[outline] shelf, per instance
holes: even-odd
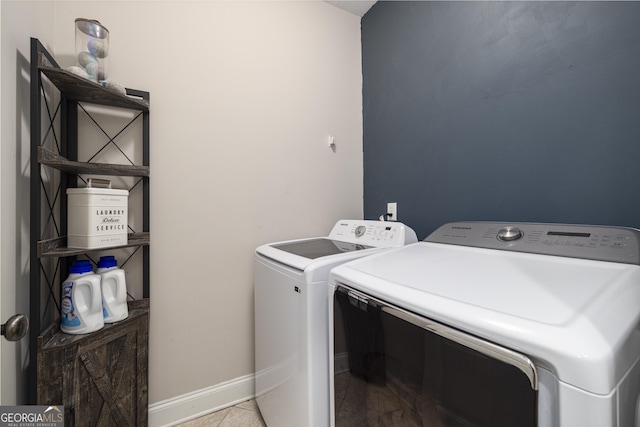
[[[68,172],[76,174],[110,175],[117,176],[149,177],[149,166],[127,165],[123,165],[100,163],[91,163],[71,161],[62,156],[58,155],[40,145],[38,148],[38,162],[64,172]]]
[[[128,96],[106,89],[97,83],[85,79],[63,69],[53,66],[41,52],[38,56],[38,69],[68,98],[80,102],[86,102],[113,107],[118,107],[148,112],[149,108],[148,102],[139,97],[134,97]],[[138,92],[126,88],[128,94],[134,95]]]
[[[150,236],[148,232],[144,232],[140,233],[128,233],[128,243],[125,245],[107,247],[91,249],[79,249],[66,247],[66,236],[46,240],[38,241],[37,246],[37,254],[38,258],[57,257],[64,257],[80,255],[87,253],[109,250],[129,247],[144,246],[148,246],[150,243]]]
[[[66,334],[60,330],[60,321],[56,320],[38,336],[38,349],[49,349],[68,345],[83,340],[91,334]],[[122,321],[110,324],[105,324],[103,331],[107,331],[112,328],[124,325],[141,316],[148,316],[149,310],[149,298],[128,301],[128,317]]]

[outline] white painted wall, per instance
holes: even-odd
[[[74,63],[74,20],[78,17],[97,19],[110,30],[110,77],[126,86],[151,92],[151,260],[150,403],[159,402],[254,373],[252,252],[258,245],[272,241],[326,234],[339,218],[362,218],[362,127],[360,18],[320,1],[195,1],[84,2],[55,1],[53,52],[63,67]],[[330,133],[336,137],[336,152],[327,147],[326,138]]]
[[[1,111],[0,116],[1,128],[0,207],[1,211],[0,284],[2,307],[2,322],[15,313],[29,313],[29,149],[30,143],[29,122],[29,73],[30,37],[41,38],[48,47],[53,45],[53,3],[46,1],[17,1],[1,0],[0,5],[1,9]],[[28,337],[19,342],[15,343],[0,340],[2,359],[1,404],[7,405],[27,403],[26,370],[28,362]]]

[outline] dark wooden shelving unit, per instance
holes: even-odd
[[[146,425],[148,420],[148,343],[150,279],[149,270],[150,233],[149,228],[149,92],[126,88],[126,96],[62,69],[38,39],[31,38],[31,119],[30,306],[30,327],[29,404],[64,405],[67,425]],[[59,320],[53,307],[59,306],[60,288],[74,257],[120,248],[131,248],[135,252],[142,249],[142,299],[129,301],[129,315],[126,319],[86,335],[69,335],[60,331]],[[142,230],[130,231],[126,245],[86,250],[67,247],[66,226],[67,215],[66,189],[76,187],[80,175],[120,176],[138,178],[132,188],[142,187]],[[132,110],[139,112],[122,130],[138,119],[142,124],[142,164],[112,164],[78,160],[78,111],[80,103],[95,104],[108,107]],[[52,137],[55,142],[48,149],[44,146]],[[112,137],[108,144],[117,144]]]

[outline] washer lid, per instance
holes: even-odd
[[[323,268],[354,259],[372,253],[371,249],[398,247],[411,243],[417,242],[417,236],[411,228],[399,222],[389,222],[365,220],[341,220],[336,223],[328,236],[276,242],[260,246],[256,250],[257,254],[271,259],[277,262],[301,271],[306,270],[313,267]]]
[[[471,333],[527,355],[540,365],[554,372],[561,381],[598,394],[608,394],[640,356],[640,267],[636,265],[497,250],[427,242],[415,244],[377,254],[339,266],[331,271],[330,283],[343,284],[413,312]]]
[[[344,242],[333,240],[326,238],[318,238],[314,239],[270,245],[274,248],[296,255],[310,259],[316,259],[321,257],[370,248],[371,247],[355,243]]]
[[[328,271],[334,266],[373,253],[377,248],[365,246],[360,244],[338,241],[323,237],[273,243],[261,246],[256,249],[256,254],[270,259],[278,263],[315,277],[319,274],[324,274],[324,281],[328,281]]]

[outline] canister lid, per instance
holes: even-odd
[[[102,256],[99,261],[97,266],[99,267],[97,268],[109,268],[117,266],[117,261],[114,256]]]
[[[103,195],[111,195],[128,196],[129,192],[128,190],[119,189],[97,188],[70,188],[66,190],[66,194],[73,194],[80,195],[84,194]]]
[[[102,25],[99,21],[82,18],[77,18],[75,21],[77,28],[85,34],[95,38],[104,39],[108,37],[109,33],[108,29]]]

